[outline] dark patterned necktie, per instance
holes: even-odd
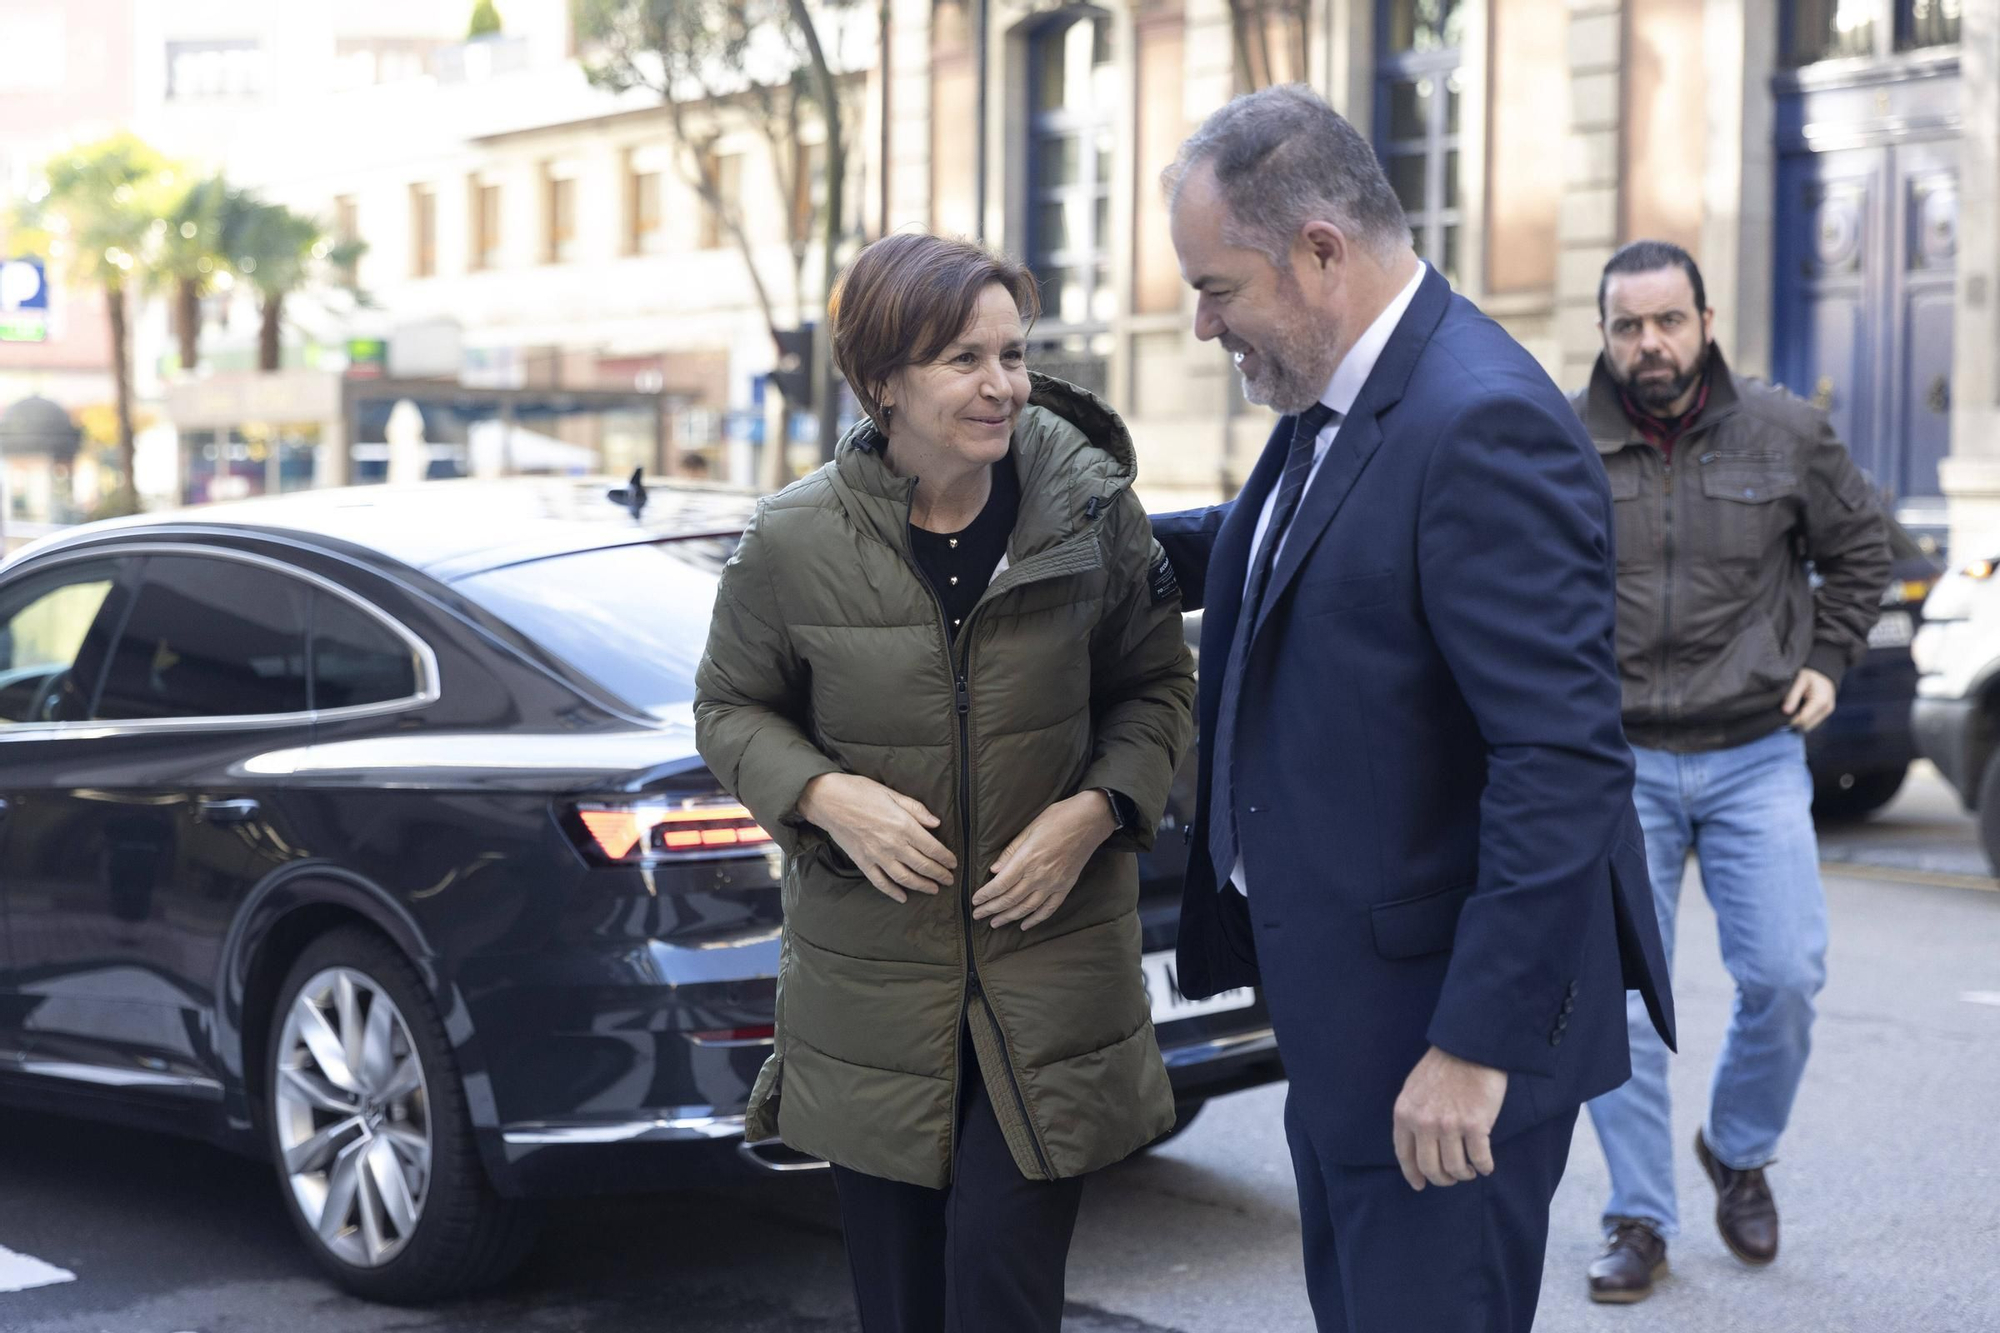
[[[1321,402],[1296,418],[1286,461],[1261,545],[1252,553],[1252,566],[1225,669],[1215,742],[1211,752],[1214,773],[1208,817],[1208,844],[1219,888],[1225,886],[1238,858],[1233,776],[1236,720],[1249,643],[1280,546],[1295,513],[1312,469],[1317,438],[1328,425],[1340,421],[1341,414]]]

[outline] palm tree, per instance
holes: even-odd
[[[335,275],[351,273],[366,245],[359,241],[333,242],[319,221],[280,205],[245,196],[238,198],[225,229],[225,243],[231,269],[257,292],[260,316],[258,368],[266,373],[280,368],[283,312],[286,299],[306,286],[331,276],[344,287],[347,283]]]
[[[143,259],[154,229],[153,188],[165,165],[157,153],[130,133],[120,134],[58,154],[44,166],[44,180],[21,210],[20,223],[67,271],[68,281],[77,286],[103,289],[111,335],[119,465],[123,474],[117,507],[131,513],[137,509],[131,395],[130,298],[134,277],[144,272]]]
[[[154,287],[166,290],[172,299],[172,317],[182,371],[191,372],[198,367],[203,298],[208,295],[217,276],[227,270],[225,229],[241,197],[218,175],[186,182],[170,170],[160,176],[160,216],[154,225],[154,241],[148,271]]]

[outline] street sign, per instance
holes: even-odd
[[[388,345],[386,339],[374,338],[349,338],[347,345],[349,364],[347,375],[351,378],[382,378],[386,372],[388,357]]]
[[[49,304],[46,271],[42,261],[33,257],[0,261],[0,342],[41,342],[46,340]]]

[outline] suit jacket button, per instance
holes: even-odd
[[[1574,1011],[1574,997],[1565,999],[1562,1008],[1562,1013],[1566,1015]]]
[[[1552,1047],[1561,1045],[1563,1037],[1563,1033],[1559,1030],[1551,1034],[1550,1043]]]

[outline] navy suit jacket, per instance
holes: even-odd
[[[1281,473],[1293,419],[1281,420],[1236,502],[1153,520],[1190,603],[1205,594],[1199,702],[1201,778],[1179,942],[1179,984],[1191,996],[1260,983],[1307,1129],[1328,1159],[1360,1164],[1393,1162],[1392,1104],[1429,1045],[1510,1074],[1496,1139],[1572,1108],[1629,1078],[1626,990],[1639,989],[1662,1036],[1674,1042],[1668,978],[1636,815],[1614,648],[1612,506],[1604,470],[1575,413],[1536,362],[1497,326],[1429,270],[1304,495],[1274,568],[1244,664],[1234,774],[1248,898],[1219,888],[1204,836],[1216,719],[1260,509]]]

